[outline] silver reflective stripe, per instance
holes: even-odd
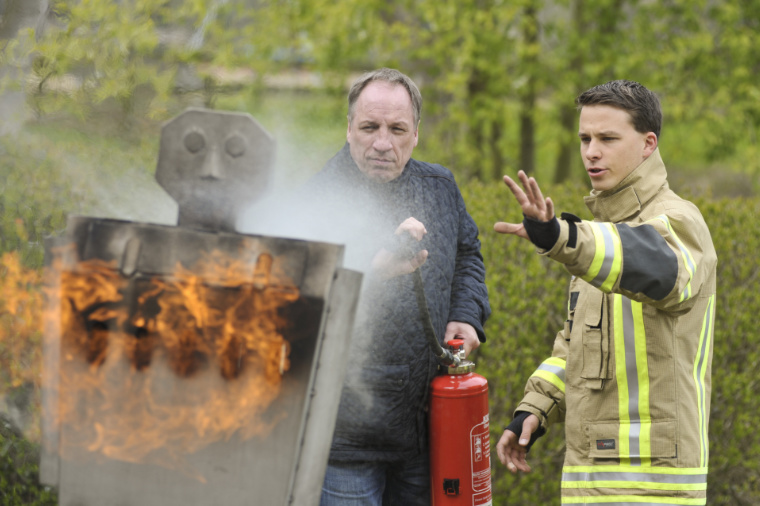
[[[536,369],[546,371],[553,374],[559,378],[565,383],[565,369],[561,367],[543,363]]]
[[[592,472],[588,473],[563,473],[562,478],[562,482],[568,482],[583,481],[581,482],[606,481],[635,482],[673,484],[696,484],[705,483],[707,478],[707,474],[672,474],[625,472]]]
[[[605,249],[603,262],[598,273],[589,283],[598,288],[603,285],[607,279],[611,271],[615,255],[614,241],[610,230],[605,225],[593,223],[593,225],[600,231],[603,239]]]
[[[661,502],[654,500],[644,502],[638,501],[634,502],[628,501],[616,501],[606,501],[602,502],[596,501],[593,504],[604,506],[672,506],[675,504],[687,504],[685,503]],[[560,506],[569,506],[572,504],[581,504],[581,503],[574,503],[567,502],[563,501]],[[707,504],[703,502],[699,504]],[[588,503],[582,503],[583,505]]]
[[[639,407],[639,394],[638,371],[636,359],[636,347],[635,330],[631,304],[631,300],[626,297],[622,297],[622,312],[624,333],[625,353],[626,374],[628,385],[628,413],[630,422],[629,443],[630,465],[641,465],[640,454],[640,437],[641,423]]]

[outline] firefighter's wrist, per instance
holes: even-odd
[[[560,234],[560,225],[555,215],[550,221],[540,221],[524,215],[523,224],[525,230],[533,244],[538,247],[545,250],[551,250],[559,238]]]
[[[509,430],[514,433],[519,437],[522,433],[523,429],[523,425],[525,421],[532,413],[524,411],[520,411],[515,414],[514,418],[506,428],[505,426],[505,430]],[[529,452],[531,447],[535,442],[537,440],[546,433],[546,429],[542,426],[539,426],[536,431],[531,434],[530,440],[526,446],[526,452]]]

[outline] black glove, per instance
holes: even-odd
[[[524,215],[523,225],[532,243],[539,248],[546,250],[550,250],[558,240],[560,233],[560,227],[556,216],[547,222],[536,220]]]
[[[519,438],[523,431],[523,422],[532,414],[529,412],[520,411],[516,413],[514,418],[510,424],[504,430],[509,430],[516,434]],[[546,429],[539,425],[538,429],[532,434],[529,442],[526,447],[526,452],[528,452],[537,439],[538,439],[546,433]]]

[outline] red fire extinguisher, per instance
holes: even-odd
[[[446,345],[461,359],[449,366],[446,374],[435,377],[431,384],[429,423],[432,501],[432,506],[492,506],[490,459],[488,384],[484,377],[473,372],[475,363],[464,360],[463,339],[451,339]]]
[[[492,506],[488,393],[488,384],[484,377],[473,372],[475,363],[465,360],[464,339],[453,338],[443,348],[436,337],[426,300],[421,273],[419,268],[412,273],[416,296],[424,331],[432,351],[442,365],[447,368],[447,374],[436,376],[430,385],[429,435],[431,483],[431,506]]]

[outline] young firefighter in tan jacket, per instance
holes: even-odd
[[[543,362],[530,377],[514,418],[496,446],[499,459],[511,472],[530,471],[525,456],[532,443],[554,422],[565,422],[567,448],[562,477],[562,504],[625,505],[706,505],[711,370],[717,259],[709,231],[698,209],[669,190],[666,171],[658,149],[662,113],[656,95],[637,82],[614,81],[590,89],[578,97],[581,154],[594,191],[584,199],[594,218],[593,223],[565,213],[557,220],[551,199],[544,198],[535,180],[519,172],[522,188],[507,176],[503,178],[523,210],[522,224],[496,223],[495,231],[529,239],[545,256],[562,263],[571,274],[567,322],[555,339],[552,356]]]

